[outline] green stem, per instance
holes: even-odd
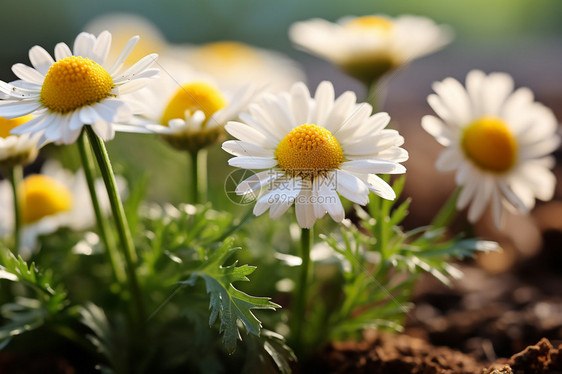
[[[457,188],[451,195],[445,204],[441,208],[432,221],[430,225],[435,229],[441,228],[449,225],[457,215],[456,203],[460,194],[460,188]]]
[[[367,93],[366,102],[372,105],[373,109],[373,113],[376,113],[382,110],[383,105],[386,98],[386,82],[380,79],[373,82],[366,84],[367,89]]]
[[[192,189],[191,203],[193,204],[204,203],[207,198],[207,150],[201,148],[201,150],[190,152],[192,177],[191,179]]]
[[[300,275],[295,292],[295,301],[293,315],[293,325],[291,331],[293,338],[295,351],[297,354],[302,353],[303,347],[303,333],[302,329],[306,312],[307,293],[309,284],[310,257],[311,243],[311,229],[307,229],[303,228],[301,234],[301,254],[302,262]]]
[[[105,184],[116,225],[126,264],[127,275],[130,285],[132,297],[138,314],[139,321],[145,322],[145,312],[144,305],[136,273],[137,257],[135,250],[134,245],[123,207],[117,188],[115,178],[106,148],[104,142],[98,137],[90,126],[85,126],[86,131],[95,156],[99,166],[101,174]]]
[[[19,192],[19,186],[23,179],[23,167],[19,165],[11,167],[9,176],[12,188],[13,198],[14,220],[14,253],[17,255],[20,249],[20,235],[22,218],[21,215],[21,198]]]
[[[93,207],[99,231],[101,239],[105,247],[108,258],[116,280],[121,284],[126,283],[126,277],[125,272],[118,250],[115,245],[115,242],[110,230],[107,222],[104,218],[97,195],[95,187],[94,169],[95,167],[85,129],[78,138],[78,146],[81,159]]]

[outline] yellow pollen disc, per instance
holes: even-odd
[[[27,122],[34,117],[30,115],[24,115],[26,116],[19,117],[12,119],[7,119],[0,116],[0,138],[6,138],[9,136],[11,136],[10,131],[14,128],[23,124]]]
[[[79,108],[86,105],[90,105],[100,101],[112,95],[110,93],[114,86],[113,80],[109,73],[102,67],[91,59],[76,56],[72,56],[61,59],[52,65],[47,73],[42,87],[40,96],[43,104],[51,110],[56,112],[65,113]]]
[[[513,135],[502,119],[495,117],[488,116],[481,118],[468,126],[464,131],[461,142],[461,146],[467,157],[473,161],[476,165],[485,170],[496,172],[504,172],[510,169],[514,164],[516,160],[518,146]]]
[[[49,177],[42,175],[31,175],[24,180],[20,188],[23,190],[22,197],[22,217],[23,223],[28,224],[35,222],[45,217],[70,210],[73,203],[73,198],[69,189],[59,182]]]
[[[224,63],[222,64],[246,61],[257,59],[259,58],[257,53],[250,47],[242,43],[231,41],[221,41],[219,42],[209,43],[199,48],[198,55],[203,61],[208,61],[214,63]]]
[[[204,112],[207,120],[216,112],[226,106],[226,101],[219,90],[211,85],[203,82],[194,82],[183,86],[179,88],[168,104],[161,119],[161,124],[167,127],[170,120],[175,119],[185,119],[185,112],[188,111],[192,114],[199,110]]]
[[[275,152],[280,168],[286,171],[305,176],[313,176],[319,172],[335,169],[342,163],[344,158],[342,149],[336,138],[325,128],[312,124],[303,124],[290,131],[280,142]]]
[[[394,26],[394,24],[392,21],[386,18],[378,16],[362,16],[364,17],[359,17],[352,20],[345,25],[346,28],[350,29],[367,31],[374,30],[385,33],[389,33]]]

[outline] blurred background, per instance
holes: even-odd
[[[554,110],[559,119],[562,115],[562,2],[558,0],[496,0],[492,2],[483,0],[458,1],[442,0],[306,0],[248,0],[162,1],[140,0],[55,1],[24,0],[3,3],[0,18],[3,31],[0,35],[0,79],[8,81],[15,79],[9,67],[16,62],[28,63],[28,49],[37,43],[52,53],[56,43],[63,41],[71,45],[76,35],[98,17],[114,13],[142,16],[161,33],[160,37],[172,45],[199,44],[223,40],[234,40],[286,54],[302,66],[309,86],[313,90],[321,80],[333,80],[337,93],[352,89],[362,98],[365,94],[362,85],[341,73],[329,63],[293,48],[287,36],[288,27],[294,22],[316,17],[334,21],[345,15],[387,14],[393,16],[412,14],[430,17],[440,24],[450,25],[456,34],[453,43],[441,51],[415,61],[389,79],[387,98],[382,109],[390,113],[394,127],[399,129],[406,138],[405,147],[410,153],[406,194],[414,199],[407,225],[416,226],[427,223],[454,187],[453,174],[438,174],[432,166],[441,149],[430,136],[421,131],[420,120],[423,115],[433,113],[425,101],[433,82],[451,76],[463,81],[468,71],[476,67],[486,72],[503,71],[513,75],[517,87],[528,86],[534,91],[537,99]],[[177,203],[186,200],[189,176],[187,154],[175,151],[154,136],[121,134],[108,146],[118,172],[128,177],[131,183],[147,177],[147,193],[150,200]],[[486,261],[491,271],[502,271],[539,250],[542,244],[541,233],[547,230],[562,230],[562,190],[559,184],[554,202],[539,205],[530,217],[509,218],[506,233],[495,232],[487,220],[475,227],[476,234],[501,241],[509,256],[500,261]],[[246,208],[232,203],[224,193],[225,177],[234,170],[226,165],[229,156],[216,147],[210,151],[210,196],[216,208],[243,212]],[[42,156],[57,155],[70,168],[78,168],[77,150],[72,147],[49,146]],[[559,181],[562,175],[559,163],[556,170]],[[458,227],[465,228],[462,217]]]

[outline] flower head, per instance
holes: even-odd
[[[456,171],[456,182],[462,189],[457,202],[457,209],[463,209],[470,204],[468,218],[472,223],[479,219],[487,206],[491,204],[495,227],[500,228],[504,207],[524,213],[533,208],[536,199],[547,200],[552,198],[556,179],[550,170],[554,161],[550,154],[558,147],[560,140],[556,133],[557,123],[552,111],[534,100],[532,92],[526,88],[520,88],[513,92],[514,84],[510,76],[503,73],[494,73],[487,75],[480,71],[474,70],[467,75],[465,88],[457,81],[450,77],[433,85],[435,93],[428,97],[428,102],[441,119],[434,116],[425,116],[422,120],[422,127],[446,148],[435,164],[440,171]]]
[[[395,19],[381,15],[371,15],[360,17],[346,17],[341,19],[335,24],[322,19],[313,19],[296,23],[291,26],[289,33],[291,40],[302,49],[326,59],[341,67],[345,72],[369,85],[390,71],[415,59],[438,50],[450,42],[451,38],[451,33],[448,28],[436,25],[433,21],[425,17],[413,16],[401,16]]]
[[[394,191],[377,173],[392,174],[405,172],[405,168],[399,163],[407,160],[408,154],[401,146],[404,140],[396,130],[385,129],[391,118],[385,113],[372,114],[372,107],[365,103],[357,104],[355,94],[348,91],[335,100],[333,85],[328,82],[321,82],[313,98],[304,84],[296,83],[289,92],[276,95],[266,94],[259,102],[249,105],[249,113],[240,116],[242,122],[228,122],[225,130],[238,139],[223,142],[223,149],[235,156],[228,161],[230,165],[247,169],[265,169],[242,182],[236,189],[236,194],[243,195],[253,193],[267,186],[265,193],[258,199],[254,208],[254,215],[260,215],[269,209],[271,218],[280,217],[294,202],[298,224],[304,228],[309,228],[327,213],[338,223],[344,219],[344,210],[338,194],[356,203],[367,205],[369,190],[386,199],[395,199]]]
[[[11,69],[21,79],[8,83],[0,81],[0,91],[10,98],[0,101],[0,117],[13,118],[33,113],[35,118],[11,130],[12,134],[38,133],[43,132],[41,143],[48,141],[69,144],[75,141],[85,124],[92,126],[93,130],[104,140],[113,139],[115,130],[126,131],[143,131],[137,127],[119,125],[115,122],[126,123],[132,118],[132,109],[120,97],[141,87],[146,78],[154,76],[159,70],[149,68],[157,59],[157,54],[148,55],[124,72],[120,72],[122,65],[139,38],[135,37],[131,38],[115,62],[109,65],[106,58],[111,44],[111,34],[105,30],[97,37],[87,33],[80,33],[75,40],[73,52],[65,43],[59,43],[55,48],[55,61],[43,47],[35,46],[28,51],[32,67],[17,63]]]
[[[230,91],[237,91],[251,82],[259,86],[265,86],[268,92],[278,92],[284,90],[288,90],[293,83],[304,80],[304,73],[297,63],[281,53],[251,46],[240,42],[224,40],[201,45],[178,48],[171,54],[188,62],[195,70],[208,75],[220,82],[222,87]]]
[[[42,134],[25,134],[20,136],[16,135],[11,135],[10,132],[12,129],[25,123],[33,118],[30,114],[25,116],[9,119],[0,117],[0,168],[9,168],[18,165],[24,165],[30,163],[37,157],[38,151],[38,142]]]
[[[85,177],[81,170],[74,174],[64,169],[56,161],[49,161],[42,167],[41,174],[33,174],[26,177],[20,185],[22,228],[20,233],[21,251],[22,256],[28,256],[37,249],[37,240],[40,235],[51,234],[61,227],[66,227],[76,230],[83,230],[89,228],[95,224],[95,218]],[[0,236],[12,235],[14,222],[13,211],[13,198],[9,181],[1,181],[0,186]],[[108,212],[110,207],[108,197],[101,179],[95,182],[96,191],[103,211]],[[122,193],[125,189],[125,182],[121,177],[116,180]]]
[[[136,98],[150,104],[146,115],[150,121],[159,125],[148,124],[147,128],[159,134],[171,145],[179,150],[196,151],[216,143],[225,136],[223,128],[227,121],[236,119],[254,97],[257,92],[255,85],[247,85],[235,93],[222,88],[214,79],[200,73],[196,73],[186,65],[173,60],[165,59],[160,64],[165,71],[161,79],[153,82]]]

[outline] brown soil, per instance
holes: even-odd
[[[528,347],[523,351],[514,355],[509,359],[501,359],[492,364],[480,362],[472,355],[465,354],[447,347],[436,347],[421,339],[405,335],[378,334],[370,331],[362,342],[334,343],[322,353],[322,360],[317,362],[311,372],[341,374],[359,374],[363,373],[376,374],[524,374],[557,374],[562,373],[562,344],[555,348],[547,339],[543,339],[536,344]]]

